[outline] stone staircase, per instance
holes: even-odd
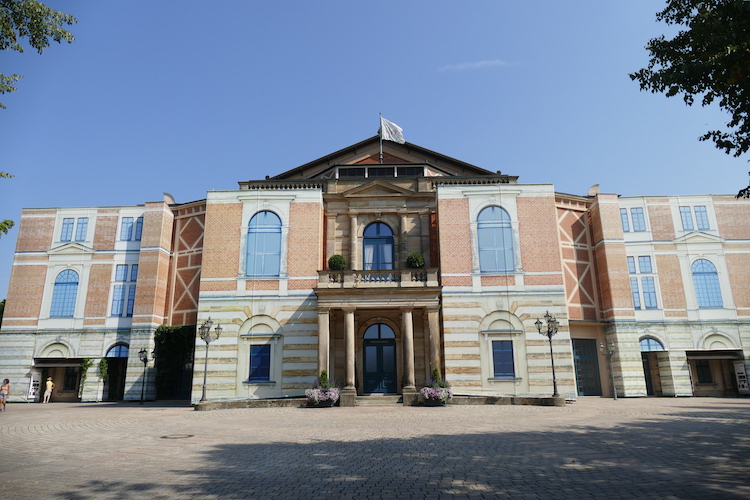
[[[355,406],[399,406],[403,404],[403,399],[401,395],[395,394],[372,394],[374,395],[360,396],[356,396]]]

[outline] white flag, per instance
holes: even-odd
[[[380,130],[381,139],[390,141],[395,142],[400,144],[404,144],[405,140],[403,134],[403,129],[394,123],[389,121],[381,116],[380,119],[381,123]]]

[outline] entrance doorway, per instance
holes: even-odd
[[[125,382],[129,352],[129,347],[124,344],[116,344],[106,353],[107,365],[107,377],[105,389],[106,401],[119,401],[124,399]]]
[[[363,372],[364,378],[363,393],[397,393],[396,346],[395,335],[392,329],[386,324],[379,323],[369,326],[365,332],[363,342]]]
[[[598,357],[597,344],[595,339],[572,339],[578,396],[601,396],[602,392],[598,362]]]

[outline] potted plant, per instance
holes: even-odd
[[[421,253],[417,252],[413,252],[407,256],[406,263],[408,267],[414,269],[418,269],[424,267],[425,263],[424,257]]]
[[[425,382],[425,386],[419,391],[422,397],[426,406],[444,406],[453,396],[452,388],[448,382],[443,380],[442,379],[437,368],[435,368],[432,373],[432,378]]]
[[[339,388],[329,378],[327,370],[323,370],[320,375],[316,384],[312,388],[306,389],[305,394],[307,398],[307,406],[316,408],[323,407],[332,407],[339,400],[340,394]]]
[[[329,270],[340,271],[346,269],[347,261],[342,255],[336,254],[331,256],[328,260],[328,266]]]

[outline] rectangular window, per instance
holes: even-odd
[[[641,274],[648,274],[652,273],[652,268],[651,263],[650,256],[639,256],[638,258],[639,266],[639,270]]]
[[[132,284],[129,288],[128,300],[127,303],[126,316],[131,317],[133,316],[134,307],[134,303],[136,292],[136,286]]]
[[[67,242],[71,241],[72,234],[73,230],[74,220],[73,218],[64,218],[63,221],[60,239],[60,241]]]
[[[636,274],[636,270],[635,261],[634,257],[630,256],[627,257],[628,265],[628,269],[630,274]]]
[[[657,304],[654,277],[643,277],[641,280],[644,304],[646,309],[657,309]]]
[[[629,223],[627,209],[623,208],[620,211],[623,232],[630,232]]]
[[[76,227],[75,242],[82,242],[86,240],[88,222],[88,218],[84,217],[82,218],[78,218]]]
[[[691,208],[684,206],[679,207],[682,224],[683,230],[687,231],[691,231],[694,229]]]
[[[632,298],[635,309],[640,309],[641,307],[640,297],[638,283],[638,279],[633,277],[634,278],[630,278],[631,286]]]
[[[66,367],[63,382],[63,391],[74,391],[78,389],[79,371],[79,367]]]
[[[631,214],[633,231],[638,232],[642,232],[646,231],[646,227],[645,223],[644,212],[642,208],[631,208]]]
[[[135,241],[141,241],[142,237],[143,221],[143,217],[138,217],[136,221],[135,232]]]
[[[137,281],[138,269],[138,264],[135,264],[131,266],[131,274],[130,281],[134,282]]]
[[[118,264],[116,266],[115,281],[122,282],[127,281],[128,269],[128,265],[122,265]]]
[[[709,360],[696,360],[695,362],[697,378],[699,383],[713,383]]]
[[[129,241],[132,239],[133,227],[133,217],[123,217],[121,226],[121,230],[120,241]]]
[[[125,298],[125,285],[115,285],[114,288],[112,303],[111,314],[113,316],[122,316]]]
[[[695,210],[695,215],[697,226],[699,230],[709,230],[710,228],[706,207],[704,206],[697,206],[693,209]]]
[[[494,372],[494,377],[515,377],[512,340],[500,340],[498,341],[492,341]]]
[[[267,344],[265,345],[254,345],[250,346],[250,356],[249,381],[270,381],[270,356],[271,346]]]

